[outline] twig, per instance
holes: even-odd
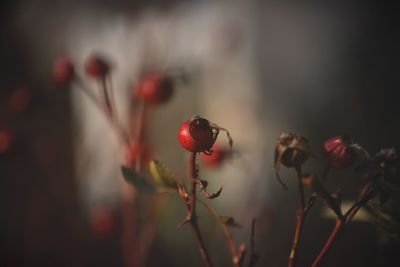
[[[205,246],[199,227],[197,220],[196,213],[196,189],[198,177],[198,171],[196,163],[196,152],[192,152],[190,158],[190,168],[191,190],[189,199],[189,203],[187,200],[188,196],[183,197],[181,196],[185,203],[188,210],[188,214],[186,218],[177,226],[179,228],[188,223],[190,224],[194,234],[196,243],[198,247],[201,256],[204,262],[205,266],[212,267],[213,265],[210,258]]]
[[[297,218],[295,232],[291,250],[289,257],[289,261],[288,266],[290,267],[294,267],[296,262],[297,251],[302,231],[304,219],[305,202],[304,195],[304,191],[302,179],[302,172],[301,167],[296,167],[297,176],[298,180],[298,188],[300,197],[299,202],[299,206],[297,212]]]
[[[339,234],[341,233],[344,228],[353,218],[359,210],[362,207],[367,204],[368,201],[374,196],[372,188],[374,182],[370,182],[365,186],[361,192],[358,200],[353,205],[346,213],[343,218],[337,218],[335,226],[328,239],[320,252],[314,261],[311,267],[318,267],[322,260],[326,255]]]
[[[129,145],[129,136],[125,130],[118,121],[116,117],[110,116],[110,114],[107,110],[103,104],[93,92],[90,88],[86,87],[86,85],[79,79],[77,79],[75,84],[86,95],[89,99],[105,116],[120,138],[122,143],[126,144],[124,145]]]
[[[258,253],[254,252],[254,245],[255,227],[256,220],[254,217],[252,221],[251,233],[250,250],[250,259],[248,267],[254,267],[258,260]]]
[[[220,220],[220,216],[215,209],[209,204],[203,201],[199,200],[196,200],[205,207],[212,214],[220,228],[223,234],[232,257],[232,262],[234,267],[240,267],[242,262],[243,262],[244,252],[243,250],[238,249],[234,241],[231,237],[231,234],[229,230],[225,224]]]

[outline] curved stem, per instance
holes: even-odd
[[[297,212],[297,218],[295,232],[291,250],[289,257],[289,261],[288,266],[290,267],[294,267],[296,262],[297,252],[303,227],[304,217],[305,204],[304,191],[302,180],[302,172],[301,167],[296,167],[298,182],[298,188],[300,197],[299,200],[299,206]]]

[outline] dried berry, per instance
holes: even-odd
[[[275,150],[274,167],[276,171],[276,177],[286,191],[287,187],[281,180],[279,174],[280,166],[283,165],[290,168],[293,167],[299,169],[309,157],[312,153],[307,139],[299,134],[293,133],[283,133],[279,136]]]
[[[346,136],[337,136],[330,138],[324,142],[323,146],[322,151],[327,160],[330,167],[337,169],[341,169],[346,168],[350,166],[355,162],[356,158],[356,152],[352,146],[355,143],[351,139]]]
[[[137,98],[149,104],[161,104],[167,102],[171,97],[173,93],[174,85],[173,79],[171,77],[163,75],[156,73],[151,73],[146,75],[135,89],[134,93]]]

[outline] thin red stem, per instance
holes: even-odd
[[[220,227],[223,234],[229,250],[231,254],[232,258],[232,262],[234,267],[238,267],[240,266],[241,258],[242,256],[237,248],[235,243],[233,239],[231,238],[231,234],[228,229],[226,225],[220,221],[219,217],[220,217],[216,210],[209,204],[200,200],[198,200],[198,202],[205,206],[207,209],[213,216]]]
[[[373,195],[369,193],[371,193],[372,185],[372,181],[365,186],[360,194],[359,200],[353,204],[353,205],[346,213],[343,219],[338,218],[336,222],[335,226],[328,239],[320,252],[313,262],[312,267],[316,267],[320,265],[321,262],[328,252],[332,246],[332,245],[338,236],[342,231],[347,224],[350,223],[353,218],[359,210],[362,207],[370,200]]]
[[[190,171],[191,187],[190,206],[188,207],[189,211],[188,216],[186,220],[191,226],[194,233],[196,243],[198,247],[201,256],[204,262],[205,266],[212,267],[213,265],[210,258],[205,246],[199,227],[197,220],[196,213],[196,192],[198,173],[196,162],[196,153],[192,151],[190,159]]]
[[[297,212],[297,219],[296,224],[295,233],[289,258],[288,266],[290,267],[294,267],[296,263],[297,253],[303,227],[304,217],[305,204],[304,191],[302,180],[302,172],[301,167],[297,167],[299,168],[296,168],[298,180],[298,188],[300,197],[299,200],[299,206]]]

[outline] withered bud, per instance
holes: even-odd
[[[393,148],[385,148],[380,150],[374,157],[374,161],[376,162],[378,170],[379,175],[381,176],[387,181],[394,184],[400,184],[400,157],[396,149],[392,147]]]
[[[276,171],[277,178],[284,188],[285,189],[287,188],[281,180],[279,174],[280,166],[283,165],[290,168],[299,168],[309,157],[312,154],[310,146],[307,139],[299,134],[293,133],[282,133],[277,140],[277,144],[275,150],[274,167]]]

